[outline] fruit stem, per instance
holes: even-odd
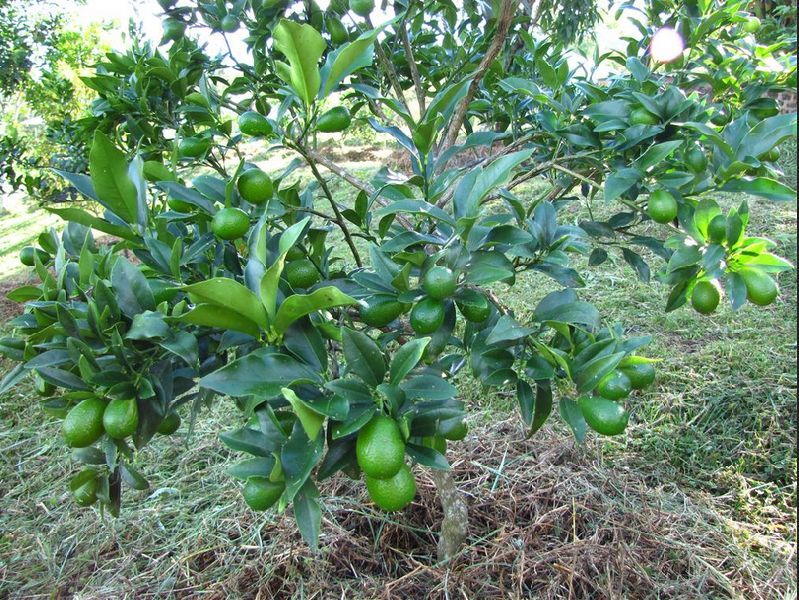
[[[447,561],[453,558],[459,551],[465,541],[468,529],[468,511],[464,498],[457,488],[451,471],[434,469],[431,473],[444,514],[441,525],[437,549],[439,562]]]

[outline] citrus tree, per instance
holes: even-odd
[[[466,410],[457,388],[462,373],[516,397],[522,423],[531,436],[556,412],[577,438],[624,433],[633,391],[652,385],[657,372],[644,350],[648,337],[631,337],[578,294],[585,283],[572,261],[583,256],[594,269],[616,254],[645,282],[653,278],[668,289],[665,311],[688,305],[708,315],[725,299],[733,307],[771,304],[779,294],[774,275],[792,266],[771,252],[772,241],[747,235],[748,204],[724,212],[710,196],[716,192],[742,192],[777,201],[795,197],[778,179],[776,146],[796,134],[796,115],[779,115],[762,93],[796,83],[792,59],[755,43],[741,2],[655,3],[624,51],[572,62],[546,10],[514,3],[394,2],[387,20],[374,26],[372,0],[335,1],[324,12],[313,2],[291,6],[279,1],[163,2],[165,34],[158,48],[141,42],[126,53],[110,53],[86,82],[99,93],[91,111],[95,124],[89,175],[61,174],[98,208],[51,208],[67,222],[63,232],[46,231],[21,257],[42,280],[10,293],[26,306],[0,350],[19,364],[1,384],[4,391],[28,376],[36,380],[45,411],[63,420],[63,435],[78,466],[69,486],[78,504],[119,512],[123,489],[146,490],[137,452],[158,435],[171,435],[227,397],[241,410],[241,422],[218,437],[242,459],[229,469],[252,510],[291,509],[306,542],[317,546],[323,507],[319,483],[341,474],[363,482],[371,501],[386,511],[403,510],[416,496],[415,469],[430,469],[444,510],[438,554],[451,558],[467,535],[467,508],[449,472],[448,446],[467,436]],[[393,139],[407,155],[408,173],[379,169],[366,178],[342,169],[324,150],[357,121]],[[531,308],[531,319],[519,319],[501,297],[522,276],[557,287]],[[246,40],[249,61],[234,54],[209,58],[191,35],[196,28]],[[246,159],[244,143],[292,159],[271,175]],[[602,63],[614,66],[602,81],[593,70]],[[99,244],[92,231],[112,235],[112,243]],[[661,49],[664,31],[672,45]]]

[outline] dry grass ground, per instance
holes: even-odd
[[[191,441],[182,435],[157,440],[139,455],[139,464],[154,486],[147,492],[130,492],[123,498],[123,515],[114,520],[72,504],[64,487],[74,468],[59,434],[59,423],[41,413],[33,390],[24,385],[0,398],[0,598],[482,598],[796,598],[796,275],[783,273],[781,300],[764,310],[747,306],[735,315],[727,307],[704,319],[686,308],[664,315],[666,289],[637,281],[622,259],[596,269],[577,264],[589,286],[580,294],[597,304],[609,321],[621,321],[631,333],[653,335],[647,354],[662,359],[655,388],[630,399],[633,416],[627,435],[617,439],[592,439],[577,447],[557,417],[532,439],[525,439],[509,395],[485,392],[466,378],[461,388],[470,408],[471,432],[465,441],[451,445],[448,455],[469,505],[471,529],[467,546],[449,565],[434,565],[435,536],[440,514],[429,474],[417,467],[419,493],[411,508],[395,516],[378,513],[366,502],[365,486],[342,477],[324,485],[325,506],[320,553],[314,554],[303,544],[290,515],[256,515],[246,509],[236,483],[224,474],[224,467],[237,459],[215,437],[241,418],[229,402],[221,401],[201,419]],[[796,206],[752,199],[752,231],[775,239],[782,254],[796,260]],[[551,286],[539,277],[523,277],[513,289],[496,288],[523,319]],[[741,198],[720,198],[727,205]],[[578,208],[567,218],[581,218]]]

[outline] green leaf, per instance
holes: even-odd
[[[640,181],[643,176],[642,172],[637,169],[631,168],[623,168],[612,173],[606,178],[604,188],[604,197],[606,201],[611,201],[616,199]]]
[[[401,346],[392,359],[390,367],[390,383],[397,385],[414,369],[421,359],[430,340],[429,336],[412,340]]]
[[[439,470],[449,470],[450,466],[444,455],[430,447],[411,443],[407,443],[405,449],[407,454],[417,463],[427,467]]]
[[[536,330],[523,326],[510,315],[502,315],[494,327],[489,334],[485,341],[486,345],[494,345],[517,341],[529,335]]]
[[[479,211],[479,204],[490,192],[506,182],[515,168],[532,155],[532,150],[522,150],[498,158],[485,168],[475,169],[477,173],[473,180],[469,178],[464,178],[456,190],[454,201],[455,217],[459,218],[476,216]],[[467,186],[468,190],[461,187]]]
[[[117,149],[108,137],[98,129],[95,134],[89,158],[89,167],[91,180],[96,194],[110,207],[113,212],[127,223],[132,224],[137,223],[137,191],[135,186],[128,176],[128,164],[124,153]]]
[[[653,145],[646,150],[634,163],[635,167],[641,171],[646,171],[651,167],[656,165],[672,154],[683,142],[680,140],[673,140]]]
[[[17,288],[8,293],[6,297],[13,302],[22,303],[31,300],[35,300],[41,298],[42,294],[42,290],[39,286],[26,285]]]
[[[227,446],[235,451],[244,452],[259,457],[268,458],[279,449],[278,440],[272,440],[261,431],[248,427],[244,427],[233,431],[224,432],[219,435],[220,440]]]
[[[400,387],[409,399],[440,400],[454,398],[458,392],[457,388],[442,377],[433,375],[423,374],[412,378],[401,383]]]
[[[243,316],[239,313],[218,305],[206,304],[199,304],[189,311],[173,319],[179,322],[188,323],[196,325],[237,331],[258,338],[260,334],[260,329],[258,324]]]
[[[308,438],[312,441],[316,439],[320,432],[324,422],[324,417],[310,408],[298,397],[294,391],[288,388],[282,388],[281,391],[284,397],[290,403],[302,425]]]
[[[319,500],[319,493],[313,481],[307,480],[294,499],[294,513],[298,527],[303,538],[312,550],[318,550],[318,541],[320,533],[322,515],[321,506]]]
[[[519,403],[520,411],[525,424],[530,428],[530,436],[538,431],[546,421],[552,409],[552,394],[549,382],[537,382],[536,387],[536,393],[533,394],[532,386],[524,380],[519,379],[517,382],[517,399]]]
[[[134,240],[138,236],[130,229],[120,225],[116,225],[95,216],[79,208],[60,208],[44,207],[47,211],[52,213],[67,221],[77,223],[104,233],[128,240]]]
[[[311,105],[320,88],[320,74],[318,63],[327,45],[320,33],[309,24],[300,24],[282,18],[273,31],[274,46],[286,57],[289,63],[289,77],[291,86],[307,106]]]
[[[280,456],[280,460],[286,479],[286,490],[281,504],[291,502],[307,480],[312,470],[323,454],[325,437],[320,435],[314,440],[310,440],[300,422],[296,421],[294,425],[292,432],[282,449]]]
[[[579,367],[572,375],[574,381],[580,393],[586,393],[590,392],[596,387],[600,380],[616,368],[625,355],[624,351],[611,354],[599,356]]]
[[[259,348],[253,352],[236,360],[201,378],[199,382],[200,386],[232,397],[255,396],[261,399],[269,399],[281,394],[282,388],[301,383],[319,384],[319,374],[307,366],[287,355],[275,353],[271,348]]]
[[[329,54],[325,64],[321,71],[322,89],[319,94],[320,99],[324,97],[334,90],[343,79],[358,69],[372,64],[374,48],[374,43],[378,35],[389,23],[387,22],[375,29],[364,32],[355,41],[345,44]]]
[[[796,191],[785,185],[775,180],[764,177],[733,179],[722,186],[721,191],[734,192],[742,192],[760,196],[768,199],[780,201],[791,201],[796,199]]]
[[[510,260],[502,252],[491,250],[493,251],[476,251],[471,254],[470,262],[465,271],[464,282],[476,285],[485,285],[499,281],[512,284],[515,280],[515,270]]]
[[[307,295],[291,295],[280,306],[275,317],[274,324],[275,330],[282,335],[297,319],[319,310],[354,304],[358,301],[342,292],[335,286],[327,286],[318,289]]]
[[[560,414],[563,419],[569,426],[572,431],[575,438],[578,442],[584,441],[588,426],[576,401],[568,398],[561,398],[559,406]]]
[[[257,296],[245,286],[228,277],[218,277],[182,287],[181,289],[200,302],[220,306],[237,313],[265,329],[267,325],[267,317],[265,309]]]
[[[367,385],[374,387],[382,382],[386,373],[386,365],[384,357],[380,349],[374,341],[364,333],[347,328],[342,330],[343,351],[349,370],[361,378]]]
[[[224,470],[228,475],[237,479],[245,481],[250,477],[256,476],[259,477],[268,477],[275,465],[275,458],[271,455],[267,457],[260,457],[243,460],[228,467]]]
[[[116,297],[117,302],[122,312],[131,318],[137,314],[149,310],[155,310],[155,301],[150,287],[140,269],[135,266],[122,256],[118,256],[111,273],[111,281]]]

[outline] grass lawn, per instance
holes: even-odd
[[[780,275],[781,297],[769,308],[746,307],[734,314],[726,303],[711,317],[701,317],[687,307],[665,314],[666,288],[637,281],[631,268],[616,254],[610,264],[589,268],[581,258],[576,265],[588,284],[579,294],[597,305],[607,322],[622,322],[629,333],[654,337],[645,354],[661,359],[655,387],[628,400],[633,415],[626,435],[575,443],[556,414],[538,435],[526,440],[510,394],[484,391],[465,375],[461,381],[464,399],[469,405],[471,432],[464,442],[451,444],[447,455],[469,504],[472,528],[467,548],[447,567],[432,565],[440,511],[430,476],[418,467],[419,494],[410,509],[395,515],[379,514],[366,502],[365,487],[342,476],[323,485],[325,502],[320,553],[312,554],[302,542],[290,515],[255,514],[246,509],[236,482],[223,469],[237,459],[215,437],[241,420],[231,402],[220,401],[200,419],[190,441],[184,434],[157,440],[140,453],[139,464],[154,488],[123,495],[123,513],[117,520],[73,505],[65,487],[74,467],[59,432],[60,423],[40,412],[33,388],[23,384],[0,398],[0,597],[27,598],[377,598],[525,598],[529,597],[620,598],[796,598],[796,273]],[[777,253],[796,261],[796,205],[750,198],[750,234],[765,235],[778,243]],[[54,221],[44,213],[16,210],[0,219],[0,272],[5,277],[26,275],[11,268],[19,249]],[[514,288],[495,287],[523,322],[554,283],[540,275],[522,276]],[[355,198],[350,187],[336,184],[336,195]],[[718,197],[724,207],[739,204],[741,197]],[[575,207],[567,219],[582,219],[582,209]],[[365,165],[354,157],[351,168]]]

